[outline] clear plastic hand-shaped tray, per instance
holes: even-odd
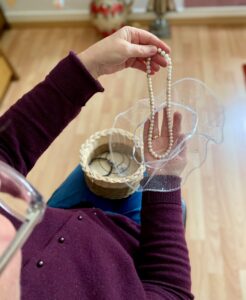
[[[148,127],[150,112],[149,99],[140,100],[132,107],[128,110],[117,115],[114,121],[113,128],[118,128],[123,129],[133,134],[135,138],[134,146],[132,152],[132,159],[145,166],[146,171],[142,180],[138,188],[139,191],[161,191],[165,192],[180,189],[180,179],[182,184],[186,181],[191,172],[202,165],[206,159],[207,155],[208,143],[210,142],[218,144],[223,141],[224,112],[223,107],[212,91],[202,82],[198,80],[190,78],[185,78],[172,84],[172,101],[171,103],[172,113],[181,114],[182,118],[181,125],[182,129],[177,129],[179,126],[174,116],[173,128],[174,134],[174,144],[172,150],[168,156],[163,159],[155,159],[148,153],[146,145],[146,134]],[[168,144],[168,137],[165,131],[166,124],[165,115],[162,110],[166,107],[164,92],[162,96],[155,97],[155,106],[159,116],[158,119],[157,131],[159,137],[153,141],[153,149],[160,153],[164,153]],[[120,136],[111,136],[109,148],[111,152],[111,157],[114,157],[113,153],[114,145],[120,143],[124,143],[124,141],[119,141]],[[122,173],[123,166],[117,162],[114,162],[114,167],[119,176],[125,176]],[[140,152],[142,153],[141,157],[134,155]]]

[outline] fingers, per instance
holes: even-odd
[[[155,72],[158,72],[160,69],[160,67],[156,62],[152,61],[151,62],[151,70]]]
[[[153,134],[152,136],[153,138],[157,136],[159,136],[159,132],[158,117],[158,113],[159,112],[155,113],[154,122]],[[148,136],[150,123],[150,120],[147,120],[144,125],[144,144],[147,145]]]
[[[132,65],[131,67],[142,71],[145,72],[146,72],[146,64],[141,61],[137,60],[132,64]]]
[[[146,63],[144,59],[140,58],[131,58],[125,63],[125,67],[127,68],[129,67],[137,69],[141,71],[146,72]],[[151,75],[153,75],[160,70],[160,66],[156,63],[151,61]]]
[[[151,57],[151,62],[153,62],[157,64],[162,67],[166,67],[167,65],[167,63],[163,56],[159,55],[160,54],[155,54],[155,55]]]
[[[163,110],[163,117],[161,129],[161,136],[166,137],[168,136],[168,126],[167,113],[166,106]]]
[[[133,43],[143,45],[153,45],[164,50],[165,52],[170,53],[170,49],[169,46],[162,41],[154,35],[149,32],[145,30],[139,29],[132,27],[127,26],[127,27],[124,28],[129,31],[132,44]]]
[[[158,54],[151,57],[151,64],[154,63],[160,66],[165,67],[167,66],[167,63],[163,57]],[[137,60],[141,61],[146,64],[146,58],[137,58]]]
[[[175,112],[173,116],[173,133],[174,141],[180,136],[181,130],[182,117],[181,113],[177,112]]]
[[[157,136],[159,136],[159,126],[158,122],[159,124],[158,112],[156,112],[154,118],[154,123],[153,134],[153,138]]]
[[[154,121],[153,136],[153,137],[158,136],[159,136],[159,132],[158,119],[158,113],[159,112],[155,113]],[[144,129],[144,138],[148,138],[149,127],[150,125],[150,120],[148,120],[145,122]]]
[[[173,133],[174,141],[180,136],[181,130],[182,117],[181,113],[177,112],[176,111],[173,115]],[[163,110],[163,118],[161,132],[161,136],[167,136],[168,134],[168,126],[167,113],[166,106]]]
[[[130,67],[141,70],[142,71],[146,72],[146,64],[144,60],[138,58],[136,59],[130,59],[126,65],[126,67]],[[155,72],[158,72],[160,70],[160,66],[154,62],[151,62],[151,72],[152,70],[151,74],[155,74]]]
[[[150,124],[150,120],[149,119],[145,122],[144,127],[144,138],[148,137],[148,132]]]
[[[144,130],[143,134],[144,138],[144,152],[148,152],[148,131],[149,133],[150,120],[147,120],[144,125]]]
[[[129,43],[127,47],[127,54],[128,58],[135,57],[145,58],[150,57],[156,54],[157,52],[157,47],[152,45],[143,45],[131,44]]]

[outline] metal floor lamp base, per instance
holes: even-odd
[[[169,38],[171,37],[170,28],[168,22],[163,18],[159,18],[155,20],[154,20],[152,24],[150,26],[150,32],[157,36],[157,37],[162,38]]]

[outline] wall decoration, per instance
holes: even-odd
[[[93,0],[90,5],[90,10],[92,22],[95,26],[103,35],[103,36],[107,36],[118,30],[120,28],[125,25],[129,13],[130,13],[134,0],[127,1],[125,0]]]
[[[55,7],[58,9],[62,9],[65,5],[65,0],[54,0],[54,2],[53,2]]]

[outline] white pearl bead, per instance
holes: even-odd
[[[162,57],[163,56],[167,55],[166,54],[166,53],[163,49],[161,52]]]
[[[163,52],[162,51],[161,47],[160,49],[159,47],[157,51],[159,52],[157,53],[159,53]]]

